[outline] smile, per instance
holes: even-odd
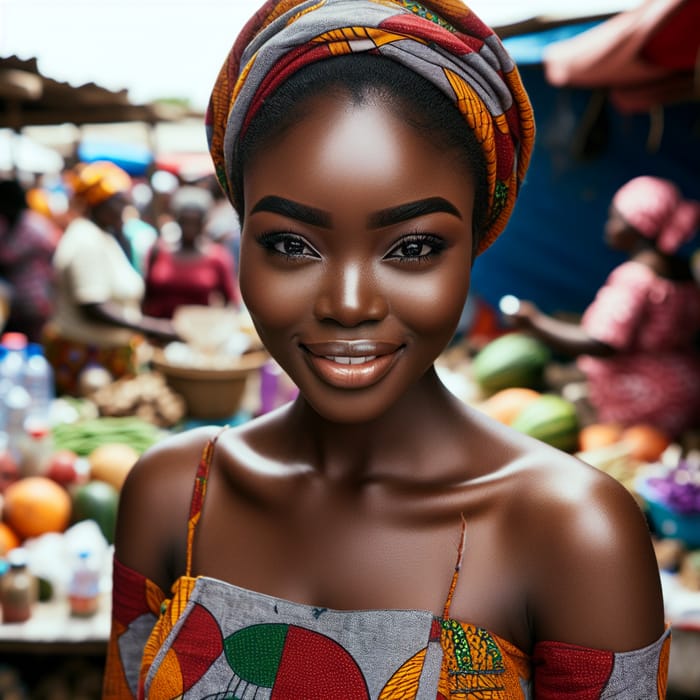
[[[332,361],[339,364],[350,365],[357,365],[372,361],[377,357],[374,355],[371,356],[352,357],[350,356],[326,356],[325,359]]]
[[[361,389],[377,383],[388,373],[400,356],[403,345],[395,343],[361,340],[357,341],[335,341],[324,343],[310,343],[302,345],[308,364],[316,375],[325,383],[337,388],[350,389]]]

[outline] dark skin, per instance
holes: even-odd
[[[195,539],[193,572],[292,601],[338,609],[410,608],[441,614],[456,561],[462,516],[467,526],[462,572],[450,616],[485,627],[529,652],[538,640],[556,640],[604,649],[631,650],[654,642],[665,629],[658,570],[643,516],[628,492],[613,479],[579,461],[490,420],[452,396],[438,380],[432,364],[454,332],[468,288],[472,241],[473,181],[456,160],[377,103],[354,105],[337,96],[311,99],[304,120],[255,156],[244,173],[245,211],[242,241],[241,290],[263,342],[300,388],[299,398],[285,407],[222,434],[216,448],[205,506]],[[165,592],[185,570],[186,526],[194,471],[204,445],[217,429],[204,428],[170,437],[145,454],[129,475],[122,493],[115,551],[120,561],[155,581]]]
[[[180,339],[169,320],[145,316],[135,320],[125,315],[118,305],[109,302],[82,304],[81,309],[86,316],[93,321],[114,325],[132,330],[145,336],[152,342],[159,344],[174,341]],[[89,217],[97,226],[113,235],[128,256],[129,253],[129,243],[122,230],[122,218],[123,212],[129,201],[125,194],[119,193],[92,207],[88,213]]]
[[[607,357],[617,354],[615,348],[592,337],[579,325],[558,319],[541,312],[532,302],[522,300],[517,311],[505,315],[506,320],[516,327],[533,333],[558,352],[574,357],[581,355],[588,355],[598,357]],[[615,208],[611,206],[605,226],[605,240],[612,249],[626,253],[631,260],[649,268],[659,277],[677,281],[691,281],[692,271],[687,260],[676,256],[663,253],[656,246],[653,240],[644,236],[631,226]]]

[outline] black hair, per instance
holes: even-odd
[[[454,153],[459,164],[466,168],[473,178],[475,189],[473,220],[473,249],[476,250],[487,226],[488,192],[485,156],[473,132],[450,98],[431,82],[396,61],[376,54],[365,53],[340,56],[314,62],[296,72],[269,96],[251,121],[233,154],[234,160],[232,188],[235,201],[243,203],[243,176],[246,165],[258,150],[271,145],[290,128],[304,118],[311,99],[320,95],[349,96],[355,104],[362,105],[376,99],[443,151]]]
[[[11,228],[15,226],[21,215],[24,210],[28,209],[25,190],[17,180],[13,179],[0,181],[0,212],[8,221]]]

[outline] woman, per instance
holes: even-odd
[[[83,213],[71,222],[60,240],[53,259],[57,282],[56,310],[45,332],[44,342],[47,358],[54,367],[57,392],[64,394],[80,394],[80,375],[85,368],[95,364],[104,367],[116,378],[134,374],[143,360],[138,351],[145,338],[157,343],[177,339],[170,322],[141,315],[140,307],[145,287],[142,278],[130,263],[129,244],[122,230],[122,215],[129,201],[131,182],[129,175],[111,162],[95,162],[80,165],[73,174],[73,187],[75,198]]]
[[[263,343],[300,389],[295,401],[235,429],[201,429],[170,438],[142,456],[122,491],[116,541],[113,626],[105,685],[105,697],[435,698],[468,697],[508,698],[586,696],[653,697],[664,692],[667,646],[657,568],[642,515],[628,493],[610,478],[559,452],[499,425],[458,401],[439,381],[432,364],[453,335],[465,302],[473,256],[487,247],[505,226],[527,166],[533,137],[532,111],[514,66],[491,30],[458,2],[403,3],[384,0],[327,0],[323,2],[266,2],[240,35],[215,84],[209,115],[211,151],[222,183],[242,219],[240,289]]]
[[[700,222],[700,202],[684,199],[676,185],[666,179],[640,175],[623,185],[613,197],[605,230],[606,240],[611,247],[626,253],[630,258],[614,270],[583,315],[580,325],[566,323],[543,314],[531,303],[521,302],[519,310],[509,317],[516,325],[533,333],[563,353],[579,357],[578,364],[586,378],[590,402],[597,420],[628,425],[647,423],[657,426],[673,439],[680,437],[686,430],[700,427],[700,288],[694,279],[688,259],[677,254],[678,249],[693,238]]]
[[[39,342],[43,329],[53,310],[54,287],[51,260],[56,247],[57,232],[47,219],[29,208],[24,187],[16,180],[0,180],[0,279],[6,283],[9,313],[5,330],[24,333],[31,342]]]
[[[239,302],[233,258],[223,246],[207,239],[204,228],[207,215],[213,203],[213,198],[203,187],[187,186],[176,191],[171,201],[171,209],[180,232],[180,237],[174,248],[170,249],[164,241],[157,242],[151,250],[145,275],[146,290],[143,302],[143,312],[155,317],[172,318],[177,308],[183,305],[232,305],[237,306]]]

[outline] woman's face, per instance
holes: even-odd
[[[110,231],[120,231],[123,224],[123,217],[125,208],[130,204],[130,199],[128,195],[124,193],[116,193],[99,204],[93,207],[93,218],[100,227]]]
[[[245,210],[242,234],[240,282],[244,300],[264,344],[319,414],[337,422],[362,422],[380,416],[423,376],[454,334],[468,292],[471,261],[474,185],[454,154],[441,150],[379,104],[354,105],[337,97],[313,98],[303,120],[251,159],[244,174]]]
[[[193,207],[191,208],[184,208],[178,215],[177,220],[181,230],[182,243],[187,246],[193,245],[199,238],[203,232],[205,213],[201,210]]]

